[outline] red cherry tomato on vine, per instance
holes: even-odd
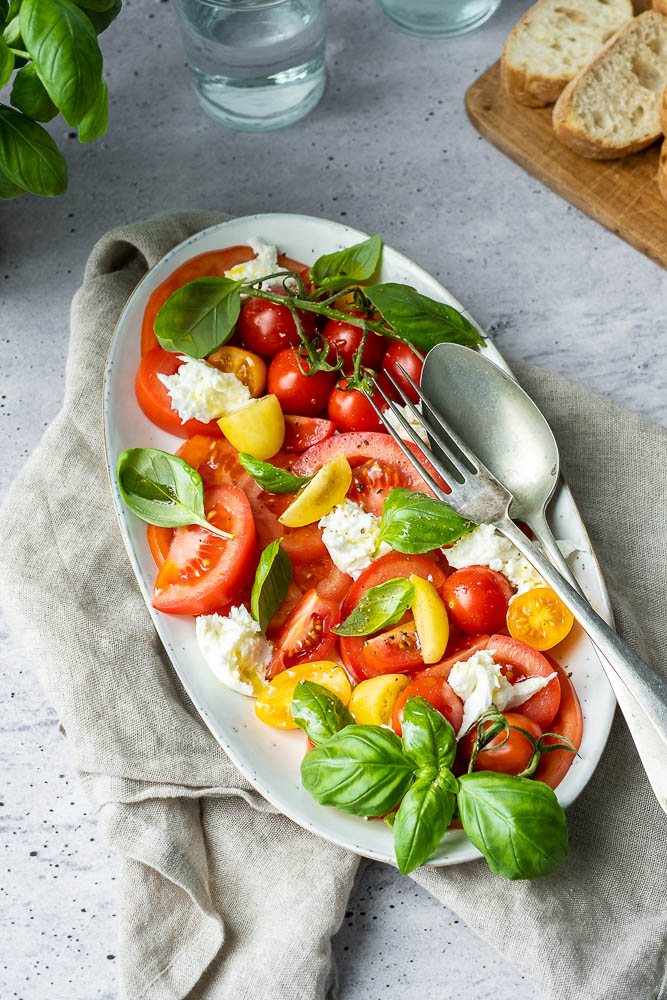
[[[330,363],[335,363],[337,356],[343,360],[343,373],[352,374],[354,361],[363,336],[362,327],[341,321],[335,320],[329,320],[323,330],[323,337],[331,346],[328,359]],[[361,361],[361,365],[374,369],[378,369],[387,345],[387,339],[368,330]],[[350,316],[363,317],[364,313],[357,310],[350,310]]]
[[[477,565],[463,568],[456,571],[446,580],[444,588],[444,597],[450,616],[462,631],[470,634],[497,632],[506,627],[507,610],[513,591],[507,579],[500,573],[485,566]]]
[[[405,703],[409,697],[423,697],[445,717],[451,723],[456,733],[460,727],[463,716],[463,704],[444,678],[428,676],[415,679],[401,694],[395,703],[392,720],[392,726],[398,735],[402,736],[402,720]]]
[[[335,373],[320,371],[310,375],[304,375],[301,369],[308,370],[307,358],[297,355],[290,347],[277,353],[269,365],[267,380],[267,391],[277,396],[283,411],[304,416],[314,416],[325,407],[335,380]]]
[[[399,363],[418,386],[420,384],[423,362],[410,345],[399,341],[394,341],[388,348],[382,360],[382,370],[378,378],[378,382],[382,388],[392,400],[399,401],[398,394],[383,372],[388,372],[402,389],[413,403],[418,402],[418,397],[401,371],[398,367]]]
[[[526,737],[515,729],[510,728],[508,740],[500,747],[505,735],[501,732],[478,754],[473,770],[489,770],[514,775],[520,774],[528,764],[533,754],[533,746]],[[510,726],[518,726],[538,740],[542,734],[540,727],[531,719],[519,713],[509,712],[503,714]],[[477,734],[476,724],[469,733],[464,736],[461,742],[464,753],[469,761]]]
[[[384,431],[384,426],[366,396],[360,390],[344,388],[348,385],[348,379],[342,379],[331,391],[328,404],[328,414],[330,418],[341,432],[365,431]],[[379,394],[375,394],[379,399]]]
[[[285,348],[299,344],[300,338],[292,314],[287,306],[277,304],[258,297],[249,297],[243,305],[237,324],[237,330],[244,345],[250,350],[266,358],[272,357]],[[316,323],[314,313],[298,312],[305,333],[309,338],[315,333]]]

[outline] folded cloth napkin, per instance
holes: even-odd
[[[303,831],[268,805],[229,761],[196,714],[157,640],[127,559],[114,514],[104,462],[101,417],[102,373],[116,319],[139,278],[172,246],[220,217],[191,212],[143,221],[108,234],[94,248],[73,304],[64,406],[14,484],[0,516],[0,578],[8,621],[21,637],[61,721],[77,771],[97,810],[105,838],[121,855],[122,996],[150,1000],[243,1000],[317,1000],[330,994],[332,979],[330,937],[339,927],[360,859]],[[483,861],[445,869],[421,868],[414,877],[538,983],[547,997],[563,1000],[652,1000],[665,997],[667,823],[652,795],[622,717],[618,717],[602,761],[587,788],[569,811],[570,857],[558,874],[535,882],[510,883],[491,874]],[[564,379],[518,363],[514,371],[548,417],[560,443],[563,464],[609,583],[620,632],[658,669],[665,670],[667,563],[667,528],[664,498],[667,432]]]

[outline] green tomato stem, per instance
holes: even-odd
[[[30,54],[26,51],[10,47],[10,51],[16,56],[30,60],[31,58]]]

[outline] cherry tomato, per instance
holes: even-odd
[[[295,452],[300,452],[332,436],[336,428],[332,421],[320,418],[285,414],[285,438],[284,447],[286,451]]]
[[[363,337],[363,331],[361,327],[354,324],[336,320],[329,320],[323,330],[323,338],[332,346],[328,357],[329,363],[335,363],[338,356],[343,362],[343,372],[350,375],[353,371],[354,361]],[[382,358],[387,346],[387,339],[368,330],[361,361],[362,366],[378,370]],[[351,316],[364,317],[364,313],[358,310],[348,310]]]
[[[552,662],[542,654],[520,641],[505,635],[492,635],[488,641],[487,647],[493,654],[494,660],[506,666],[505,675],[510,683],[515,683],[527,677],[544,677],[554,672]],[[561,698],[561,687],[557,676],[543,688],[520,706],[520,713],[532,719],[544,730],[549,727],[558,710]]]
[[[189,437],[195,434],[206,434],[220,438],[221,433],[215,421],[204,423],[194,419],[182,423],[179,414],[171,405],[171,400],[166,387],[158,378],[158,374],[171,375],[175,374],[184,362],[180,358],[177,354],[165,351],[161,347],[157,346],[142,356],[135,379],[135,389],[137,400],[142,410],[151,421],[163,430],[180,437]]]
[[[414,621],[409,621],[404,624],[396,625],[388,631],[379,634],[365,642],[362,649],[362,653],[367,665],[367,671],[370,676],[385,673],[405,673],[424,664]]]
[[[346,595],[352,583],[352,578],[348,575],[341,572],[335,565],[327,553],[325,557],[313,562],[303,563],[295,561],[293,565],[293,579],[295,583],[304,592],[312,588],[316,588],[319,594],[340,603]]]
[[[385,427],[367,397],[359,390],[347,388],[348,380],[342,378],[332,390],[328,402],[328,415],[341,433],[359,431],[382,431]],[[375,393],[374,398],[379,394]]]
[[[285,305],[280,305],[259,297],[249,297],[242,306],[237,325],[237,330],[244,345],[255,353],[270,359],[281,350],[300,343],[300,338],[290,309]],[[305,333],[309,338],[315,333],[316,327],[315,314],[299,311],[299,316]]]
[[[276,640],[273,657],[268,667],[266,676],[268,680],[285,669],[307,661],[323,660],[335,645],[336,635],[330,631],[340,622],[340,610],[338,604],[331,599],[320,596],[316,590],[312,589],[303,595],[280,632]]]
[[[208,363],[221,371],[234,374],[240,381],[248,387],[251,397],[258,398],[265,391],[267,367],[265,362],[257,355],[238,347],[227,344],[217,350],[207,358]]]
[[[392,400],[400,401],[400,397],[389,380],[382,372],[388,372],[413,403],[418,402],[418,397],[398,366],[401,365],[416,384],[420,385],[423,362],[410,345],[399,341],[394,341],[388,348],[382,360],[382,371],[378,377],[378,382],[382,388]]]
[[[533,746],[526,737],[515,729],[510,728],[508,741],[501,745],[506,735],[500,732],[477,756],[473,770],[489,770],[517,776],[526,768],[533,754]],[[522,714],[514,712],[508,712],[503,715],[510,726],[518,726],[538,740],[542,733],[541,728],[533,720]],[[462,749],[469,761],[477,734],[476,724],[461,740]],[[483,728],[488,729],[490,723]]]
[[[550,667],[557,673],[561,694],[560,704],[556,715],[548,724],[549,731],[556,733],[570,740],[576,749],[580,748],[583,731],[583,717],[581,707],[574,687],[569,677],[556,661],[546,653],[545,655]],[[543,756],[535,773],[535,778],[542,781],[554,788],[559,784],[573,763],[574,755],[566,750],[555,750]],[[543,741],[547,744],[557,742],[549,736]]]
[[[455,732],[459,730],[463,716],[463,704],[444,678],[421,676],[414,680],[410,684],[399,696],[394,707],[392,719],[392,726],[398,735],[402,736],[402,720],[405,703],[409,697],[423,697],[445,717],[451,724]]]
[[[444,590],[445,601],[451,616],[460,630],[470,634],[496,631],[505,627],[509,602],[513,595],[512,589],[506,578],[500,573],[485,566],[469,566],[456,571],[447,579]]]
[[[204,500],[207,517],[217,527],[232,534],[232,539],[222,538],[197,525],[175,528],[165,561],[159,571],[153,592],[152,604],[158,610],[174,614],[207,614],[230,601],[244,588],[255,565],[255,530],[251,509],[245,494],[237,486],[214,486],[205,491]]]
[[[173,535],[173,529],[147,524],[147,540],[151,554],[159,570],[165,562]]]
[[[279,352],[270,363],[268,373],[268,392],[276,395],[283,410],[305,416],[314,416],[325,407],[335,380],[335,373],[320,371],[310,375],[304,375],[301,369],[308,370],[308,363],[306,359],[298,356],[290,347]]]
[[[573,615],[551,588],[545,586],[532,589],[523,594],[517,595],[512,601],[508,611],[507,624],[510,635],[526,643],[536,650],[542,651],[552,648],[564,639],[572,629],[574,622]]]

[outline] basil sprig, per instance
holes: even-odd
[[[367,636],[398,622],[410,606],[414,596],[414,587],[406,578],[395,578],[371,588],[363,594],[357,605],[343,623],[331,630],[335,633],[344,636]]]
[[[457,743],[453,728],[446,718],[432,707],[428,701],[420,697],[413,697],[408,699],[404,708],[402,723],[402,735],[404,752],[421,772],[432,777],[444,769],[450,768],[456,755]]]
[[[154,325],[154,331],[161,346],[167,351],[181,353],[197,358],[204,358],[225,343],[231,337],[240,312],[241,300],[240,289],[243,282],[223,277],[210,276],[198,278],[181,287],[170,296],[158,312]]]
[[[224,538],[232,538],[230,534],[216,527],[207,520],[204,508],[203,484],[199,473],[178,457],[154,448],[136,448],[122,452],[118,460],[116,474],[119,488],[125,502],[132,513],[150,524],[169,528],[197,524]]]
[[[337,252],[321,256],[310,269],[310,279],[315,288],[336,292],[355,283],[364,282],[372,277],[378,266],[382,249],[382,240],[380,234],[376,234],[365,241]]]
[[[266,631],[266,627],[277,611],[285,598],[292,576],[292,566],[290,558],[280,545],[280,539],[274,539],[262,552],[256,572],[251,594],[251,614],[259,624],[262,631]]]
[[[390,491],[383,506],[380,528],[380,538],[393,548],[403,553],[414,554],[424,553],[450,544],[472,530],[475,526],[474,522],[463,518],[444,502],[424,493],[412,492],[405,488],[397,487]]]
[[[396,815],[393,826],[394,847],[399,868],[402,874],[407,874],[426,862],[437,847],[451,822],[456,806],[456,796],[448,784],[445,774],[434,777],[418,777],[403,799]],[[454,784],[457,780],[449,775]]]
[[[295,475],[270,463],[256,459],[250,454],[241,452],[238,456],[239,462],[246,471],[264,491],[276,494],[285,494],[294,493],[306,486],[311,480],[313,476],[303,477]]]
[[[297,683],[292,699],[291,708],[292,718],[301,729],[305,731],[310,740],[317,745],[327,740],[348,725],[354,725],[355,719],[339,698],[335,694],[319,684],[304,679]]]
[[[452,307],[419,293],[411,286],[391,282],[364,287],[364,293],[391,328],[391,335],[415,346],[426,353],[439,342],[452,342],[472,347],[483,343],[483,339],[474,325],[464,316]]]

